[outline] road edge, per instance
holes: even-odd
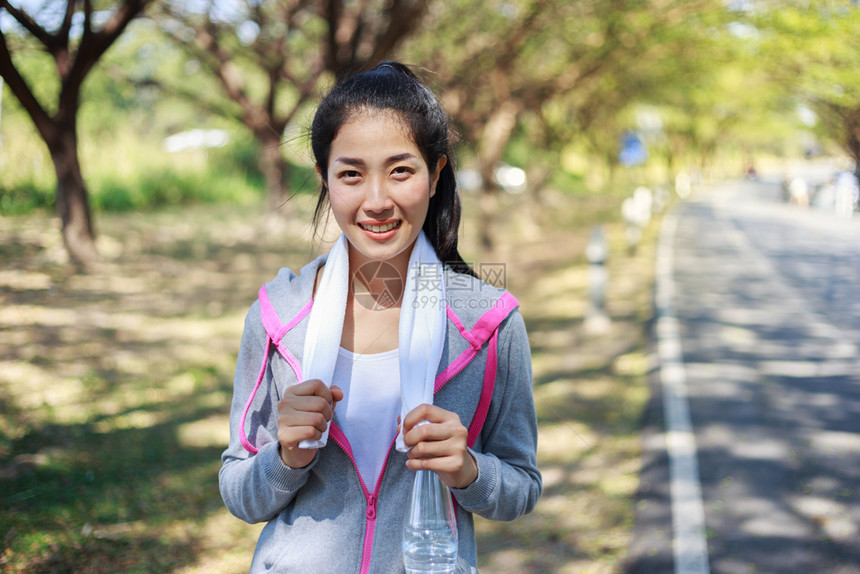
[[[636,514],[633,537],[623,569],[628,574],[664,573],[674,570],[675,574],[709,574],[708,552],[704,521],[704,509],[699,478],[696,444],[690,416],[679,324],[674,307],[675,296],[673,244],[677,222],[677,213],[671,212],[662,218],[655,263],[655,317],[652,324],[652,354],[655,364],[649,375],[651,397],[643,420],[642,439],[643,449],[639,488],[636,497]]]

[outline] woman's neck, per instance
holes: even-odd
[[[377,260],[368,258],[349,245],[350,276],[350,289],[352,297],[363,306],[367,308],[380,309],[399,307],[403,297],[412,248],[406,249],[392,258],[385,260]]]

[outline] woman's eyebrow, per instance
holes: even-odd
[[[363,160],[356,158],[343,157],[339,157],[334,160],[334,162],[339,163],[343,163],[348,165],[357,166],[363,166],[366,164]]]
[[[396,163],[402,161],[417,158],[414,154],[406,152],[407,153],[400,154],[390,157],[387,161],[388,164]]]
[[[335,159],[333,163],[340,163],[353,166],[362,167],[366,166],[366,162],[362,159],[342,156]],[[417,156],[406,151],[405,153],[394,155],[385,160],[385,164],[388,165],[407,160],[416,159]]]

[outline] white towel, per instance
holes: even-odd
[[[417,239],[410,257],[399,319],[399,350],[401,393],[401,420],[413,409],[423,403],[432,404],[435,378],[444,345],[447,316],[442,264],[422,230]],[[303,379],[321,379],[326,385],[331,385],[341,339],[349,284],[348,247],[346,237],[342,234],[329,253],[315,297],[315,302],[310,313],[303,354]],[[328,428],[319,441],[301,441],[300,448],[319,448],[326,445],[328,434]],[[400,432],[397,437],[396,448],[404,453],[407,449]]]
[[[342,234],[329,252],[323,272],[314,297],[314,303],[309,314],[309,322],[303,350],[302,371],[303,380],[318,379],[328,386],[331,385],[341,339],[349,285],[349,267],[347,242],[346,237]],[[327,443],[328,427],[318,441],[302,440],[298,447],[307,449],[323,447]]]
[[[447,316],[443,267],[430,243],[422,231],[418,237],[410,258],[399,320],[399,349],[401,392],[401,422],[411,410],[424,403],[432,404],[436,374],[443,350],[445,339]],[[398,432],[396,444],[397,450],[405,453],[408,449],[403,442],[403,432]]]

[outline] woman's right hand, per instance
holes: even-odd
[[[343,398],[343,391],[337,386],[328,387],[319,379],[310,379],[299,384],[288,387],[278,405],[278,436],[280,457],[285,464],[292,468],[301,468],[307,466],[313,460],[317,449],[302,449],[297,445],[304,440],[317,440],[321,438],[332,418],[335,404]]]

